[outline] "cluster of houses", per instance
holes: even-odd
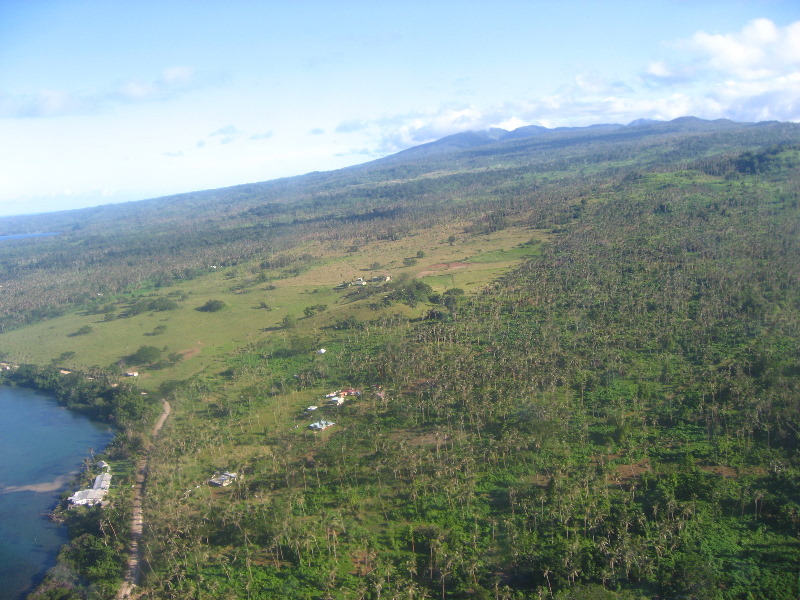
[[[354,286],[366,286],[368,282],[378,283],[383,282],[387,282],[391,281],[391,276],[387,275],[379,275],[371,278],[367,280],[361,277],[356,278],[351,281],[347,281],[343,282],[336,287],[339,288],[346,288]]]
[[[359,390],[352,388],[346,388],[348,389],[338,390],[325,395],[326,403],[330,406],[339,406],[343,404],[346,398],[351,396],[356,397],[360,397],[361,393]]]
[[[354,388],[345,388],[347,389],[338,390],[325,395],[326,405],[335,407],[342,405],[347,397],[361,397],[361,391]],[[321,420],[308,425],[309,429],[316,431],[322,431],[336,424],[326,420]],[[311,405],[306,408],[304,412],[307,415],[319,409],[318,405]]]
[[[102,460],[97,465],[107,470],[95,478],[92,489],[79,490],[67,499],[74,506],[82,505],[91,506],[102,503],[110,488],[112,476],[109,472],[109,465]]]

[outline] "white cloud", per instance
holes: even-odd
[[[164,70],[159,77],[151,81],[133,81],[125,82],[116,89],[106,95],[106,100],[110,102],[119,101],[139,102],[146,101],[156,101],[168,99],[191,87],[193,80],[193,72],[189,67],[175,66]]]
[[[689,44],[689,48],[696,50],[701,60],[705,60],[708,66],[713,70],[747,79],[756,79],[768,76],[772,73],[772,65],[766,63],[770,49],[774,44],[777,34],[772,23],[762,20],[752,22],[740,34],[712,35],[702,32],[696,33]]]
[[[574,77],[575,85],[583,92],[590,94],[604,95],[630,92],[631,88],[623,82],[612,82],[594,73],[580,73]]]
[[[760,18],[747,23],[739,32],[723,34],[713,34],[703,31],[696,32],[690,39],[671,44],[678,53],[688,53],[688,60],[668,62],[663,60],[651,63],[644,74],[656,81],[660,79],[667,81],[677,79],[682,80],[690,76],[697,78],[733,78],[747,80],[756,80],[778,77],[800,69],[800,21],[781,28],[768,19]]]
[[[685,84],[692,81],[697,75],[698,70],[694,65],[688,64],[669,64],[665,61],[659,60],[649,63],[641,76],[645,84],[656,87],[665,85],[676,85]]]
[[[728,80],[714,89],[710,97],[717,101],[725,110],[731,118],[739,120],[800,120],[800,71],[772,79],[756,81],[744,81]]]
[[[229,144],[245,135],[245,132],[231,124],[223,127],[207,135],[209,138],[214,137],[221,137],[218,144],[223,145]]]
[[[261,133],[255,134],[250,135],[250,140],[264,140],[272,138],[274,136],[274,132],[272,130]]]
[[[119,105],[167,100],[184,92],[194,86],[194,73],[187,67],[176,66],[164,70],[158,77],[151,81],[127,81],[107,90],[87,92],[56,90],[42,90],[30,93],[10,94],[0,92],[0,118],[39,118],[81,114],[93,114],[107,111]]]
[[[426,143],[458,132],[481,130],[508,125],[514,125],[521,122],[518,116],[514,114],[514,106],[506,105],[485,109],[472,105],[459,105],[447,104],[427,111],[389,117],[375,122],[378,130],[379,143],[375,153],[382,154],[398,151],[411,146]]]
[[[499,122],[494,126],[498,128],[503,129],[510,131],[529,124],[516,116],[511,117]]]
[[[69,114],[82,114],[95,112],[101,103],[101,99],[96,96],[76,94],[55,90],[41,90],[34,93],[11,95],[0,92],[0,117],[25,118],[53,117]]]
[[[710,117],[724,117],[748,121],[771,120],[798,121],[800,117],[797,98],[800,94],[800,21],[781,27],[766,18],[750,21],[738,32],[723,34],[712,34],[702,31],[695,33],[691,39],[673,43],[674,48],[685,55],[680,58],[650,62],[643,75],[643,80],[657,90],[667,85],[687,95],[686,105],[687,114]]]
[[[508,101],[494,106],[444,105],[424,111],[390,117],[364,124],[363,130],[379,132],[374,154],[385,154],[437,139],[458,132],[496,127],[510,129],[529,124],[539,124],[547,127],[587,125],[597,123],[626,123],[639,118],[666,120],[689,115],[710,119],[725,118],[741,121],[779,120],[784,121],[800,121],[800,21],[781,28],[768,19],[757,19],[748,23],[738,32],[723,34],[697,33],[690,39],[671,44],[676,51],[671,58],[645,62],[640,76],[627,82],[606,80],[602,75],[578,73],[572,84],[551,95],[525,100]]]
[[[363,120],[354,119],[341,122],[335,129],[335,133],[350,133],[362,131],[368,126]]]
[[[186,85],[191,83],[194,74],[192,69],[184,66],[175,66],[164,70],[160,79],[167,85]]]
[[[236,135],[242,133],[236,126],[232,125],[227,125],[209,134],[209,137],[218,136],[231,136]]]

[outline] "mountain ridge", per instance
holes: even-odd
[[[184,204],[192,205],[197,215],[210,210],[226,213],[240,206],[246,211],[248,204],[282,202],[288,198],[319,193],[334,186],[359,184],[379,178],[407,178],[454,167],[466,161],[472,166],[480,165],[489,166],[492,160],[504,156],[527,154],[532,158],[586,142],[634,140],[666,135],[695,134],[723,134],[735,131],[771,127],[793,130],[800,128],[799,124],[770,121],[756,123],[731,121],[727,119],[706,120],[696,117],[686,116],[668,121],[638,119],[626,124],[598,124],[582,127],[566,127],[548,128],[537,125],[523,126],[510,131],[497,128],[487,130],[460,132],[377,159],[331,171],[315,171],[299,175],[130,201],[62,211],[0,217],[0,235],[54,231],[85,227],[88,223],[141,218],[157,220],[175,218]],[[778,131],[775,142],[792,138],[791,133],[782,136]]]
[[[428,155],[434,153],[444,153],[512,140],[518,140],[544,136],[549,134],[610,132],[630,128],[635,128],[641,131],[700,131],[760,124],[747,122],[737,122],[727,119],[708,120],[690,116],[685,116],[667,121],[651,119],[637,119],[627,124],[601,123],[584,126],[565,126],[550,128],[538,125],[529,125],[510,130],[495,128],[484,130],[461,132],[403,150],[378,161],[400,156],[419,155]]]

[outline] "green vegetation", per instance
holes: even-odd
[[[797,456],[800,426],[800,127],[784,124],[697,124],[689,119],[678,126],[556,133],[453,154],[395,157],[359,169],[190,196],[165,203],[153,231],[189,220],[186,243],[159,249],[161,276],[138,242],[116,236],[141,280],[129,280],[109,254],[103,298],[80,295],[87,282],[62,281],[46,306],[5,306],[9,327],[1,336],[8,360],[35,355],[40,365],[68,360],[86,371],[62,375],[55,366],[23,366],[5,375],[17,383],[52,389],[63,402],[128,426],[133,441],[154,416],[154,391],[169,397],[175,411],[151,455],[147,493],[143,598],[710,598],[797,598],[800,557],[800,463]],[[102,587],[119,578],[118,542],[75,529],[73,543],[61,558],[86,581]],[[93,236],[26,242],[26,252],[40,257],[35,269],[9,249],[11,289],[36,289],[53,274],[49,262],[60,242],[84,247],[83,261],[94,255]],[[151,393],[144,397],[123,381],[113,388],[87,381],[88,366],[122,360],[144,366],[137,383]],[[203,234],[216,245],[181,278],[199,244],[192,236]],[[240,474],[228,488],[204,486],[215,471]],[[353,386],[361,392],[328,406],[323,395]],[[200,317],[195,308],[216,301],[225,311]],[[227,212],[211,226],[203,220],[202,208]],[[320,418],[336,424],[316,433],[307,426]],[[90,586],[75,584],[73,597],[89,597]],[[158,331],[160,347],[137,345]],[[176,304],[165,310],[149,303],[161,298]],[[125,511],[124,497],[107,510]],[[136,454],[132,440],[119,457]],[[90,325],[91,335],[68,335]]]
[[[69,335],[71,336],[75,336],[86,335],[92,332],[93,328],[92,327],[88,325],[83,325],[85,326],[81,326],[78,330],[71,334]]]
[[[225,307],[225,303],[221,300],[209,300],[202,306],[195,309],[202,312],[216,312],[221,310]]]
[[[147,365],[155,363],[160,359],[162,351],[156,347],[143,345],[135,352],[125,358],[125,363],[133,365]]]
[[[82,412],[93,418],[117,424],[122,429],[129,428],[131,433],[138,431],[153,417],[156,411],[153,401],[144,396],[132,385],[121,383],[112,384],[115,378],[104,371],[91,372],[87,374],[74,372],[60,372],[58,368],[49,366],[22,365],[17,368],[3,373],[0,382],[45,391],[52,394],[60,404],[70,409]]]

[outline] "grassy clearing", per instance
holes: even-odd
[[[120,361],[142,346],[155,346],[164,356],[180,354],[180,361],[157,368],[133,364],[123,367],[138,370],[140,388],[153,390],[166,380],[183,380],[209,369],[214,373],[225,369],[226,358],[243,346],[274,338],[284,342],[289,335],[303,335],[324,339],[323,329],[350,314],[363,321],[378,317],[375,310],[368,308],[369,299],[355,301],[342,291],[333,288],[341,282],[387,274],[395,278],[405,275],[422,279],[439,292],[455,286],[469,292],[477,290],[537,250],[535,245],[526,245],[533,233],[528,228],[514,227],[484,235],[464,234],[464,222],[420,231],[395,241],[382,240],[359,245],[357,251],[351,251],[354,244],[314,242],[296,247],[291,253],[317,257],[313,264],[295,276],[286,276],[278,270],[264,271],[255,262],[213,270],[203,276],[168,287],[148,289],[110,300],[113,318],[76,309],[67,315],[3,333],[3,348],[10,360],[38,364],[54,363],[67,369],[86,369],[95,366],[106,367]],[[123,317],[128,306],[136,299],[174,298],[179,306],[175,310],[151,311]],[[202,312],[195,310],[210,300],[221,300],[226,306],[217,312]],[[396,304],[389,312],[415,317],[424,311]],[[309,318],[303,314],[306,307],[324,305],[328,308]],[[290,332],[283,327],[286,316],[297,322]],[[266,275],[268,282],[259,282],[258,276]]]

